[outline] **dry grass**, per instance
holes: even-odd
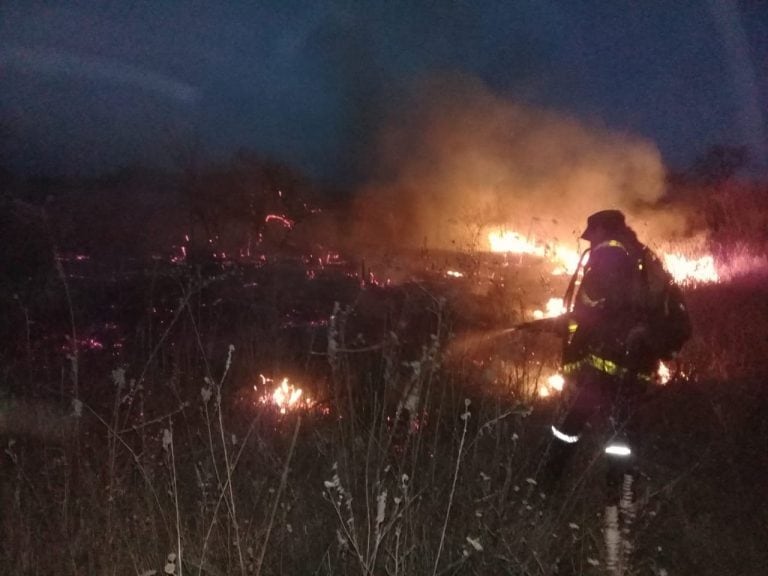
[[[450,357],[445,354],[454,332],[471,314],[465,301],[421,287],[387,291],[333,278],[299,282],[292,268],[258,275],[258,297],[244,298],[232,288],[252,282],[249,271],[232,269],[210,281],[196,275],[152,276],[134,283],[142,305],[132,309],[134,323],[118,356],[81,350],[69,359],[27,336],[29,310],[18,327],[21,356],[5,358],[2,369],[14,412],[2,414],[2,546],[0,560],[6,574],[386,575],[511,574],[605,574],[602,528],[604,466],[599,428],[581,448],[563,486],[554,494],[543,494],[533,480],[549,441],[547,430],[556,404],[534,398],[542,367],[530,354],[553,343],[534,339],[501,341],[484,357]],[[768,439],[766,423],[766,286],[756,281],[699,288],[689,294],[696,332],[681,361],[690,378],[658,392],[636,415],[646,433],[641,444],[630,574],[762,575],[768,560],[760,535],[768,523],[768,509],[761,493],[768,475],[763,455]],[[311,412],[283,415],[258,403],[253,387],[259,372],[292,376],[320,402]],[[66,330],[77,338],[92,296],[81,288],[70,287]],[[294,302],[290,294],[322,312],[325,325],[280,326]],[[499,298],[508,304],[492,313],[513,320],[517,304],[509,281]],[[504,362],[479,364],[493,355]],[[483,322],[488,310],[476,305]]]

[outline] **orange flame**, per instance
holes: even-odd
[[[552,272],[553,275],[571,274],[575,273],[580,259],[580,255],[578,251],[559,245],[555,244],[552,251],[553,255],[551,259],[557,266]]]
[[[668,366],[664,362],[660,362],[657,371],[657,377],[658,381],[662,386],[668,383],[671,377],[671,372]]]
[[[679,284],[715,283],[719,282],[720,278],[715,265],[714,257],[708,254],[697,258],[690,259],[678,253],[663,253],[663,259],[665,267],[673,277],[675,281]]]
[[[539,386],[538,391],[539,398],[547,398],[562,392],[565,385],[565,378],[559,373],[554,373],[546,378],[543,385]]]
[[[562,298],[550,298],[545,305],[545,310],[539,310],[541,309],[534,310],[533,315],[534,319],[553,318],[561,315],[565,313],[566,309]]]
[[[537,244],[529,240],[520,234],[512,231],[502,230],[493,230],[488,235],[488,239],[491,251],[499,253],[529,254],[544,257],[546,252],[545,247]]]
[[[489,232],[487,237],[490,251],[496,253],[521,254],[530,255],[545,259],[556,266],[552,271],[552,275],[572,274],[576,269],[580,256],[578,252],[555,242],[542,243],[528,238],[516,232],[504,229],[496,229]]]
[[[289,383],[289,379],[286,376],[272,392],[264,395],[260,399],[261,403],[275,406],[281,414],[285,414],[290,410],[311,408],[314,403],[311,399],[304,395],[303,390]],[[260,375],[263,386],[274,381],[261,375]],[[254,386],[255,391],[258,388]]]
[[[564,377],[561,374],[557,373],[552,375],[547,379],[547,383],[550,388],[559,392],[563,390],[565,383]]]
[[[516,232],[501,228],[488,232],[488,243],[491,252],[530,255],[544,259],[554,265],[551,274],[556,276],[566,274],[573,274],[577,268],[580,257],[578,251],[555,242],[542,242],[530,239]],[[721,279],[714,258],[711,254],[702,252],[697,256],[686,256],[679,250],[674,250],[667,252],[661,252],[662,259],[666,268],[678,284],[687,285],[706,283],[718,283]]]

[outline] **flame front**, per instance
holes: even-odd
[[[488,239],[490,246],[492,252],[502,253],[529,254],[537,256],[544,257],[546,252],[545,247],[538,245],[516,232],[504,230],[495,230],[488,233]]]
[[[690,259],[680,254],[674,253],[663,253],[663,259],[665,267],[677,283],[682,284],[711,283],[717,283],[720,279],[713,256],[708,254],[697,258]]]
[[[575,272],[580,258],[579,252],[555,242],[542,243],[528,238],[519,233],[504,229],[497,229],[489,232],[487,237],[491,252],[513,254],[530,255],[545,259],[555,266],[551,272],[554,275],[571,274]]]
[[[524,254],[542,258],[555,266],[550,273],[555,276],[575,273],[581,255],[575,250],[562,245],[556,242],[539,242],[530,239],[519,233],[501,228],[489,232],[487,237],[490,251],[496,253]],[[660,253],[665,266],[678,284],[688,285],[706,283],[716,283],[721,280],[714,258],[711,254],[704,253],[694,250],[700,254],[685,256],[673,247],[672,251]]]

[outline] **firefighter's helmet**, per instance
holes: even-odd
[[[591,242],[597,230],[602,229],[611,233],[620,232],[626,228],[625,216],[621,211],[613,209],[609,209],[596,212],[589,216],[587,220],[587,227],[580,237]]]

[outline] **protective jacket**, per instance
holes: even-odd
[[[647,303],[643,302],[642,251],[644,247],[635,239],[616,239],[602,242],[592,247],[568,316],[568,333],[564,343],[563,370],[567,375],[587,366],[611,376],[622,376],[629,370],[636,373],[651,373],[656,359],[647,354],[642,342],[647,321]]]

